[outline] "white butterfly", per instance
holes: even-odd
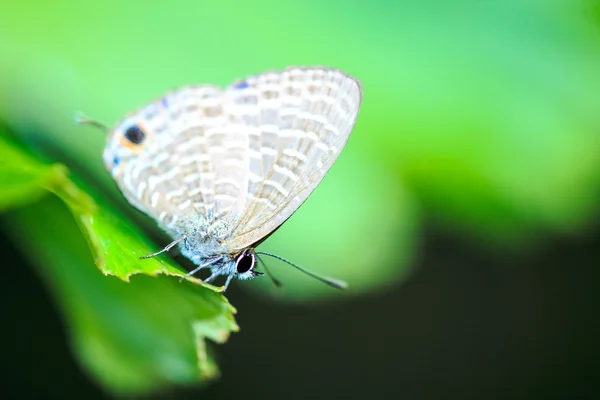
[[[301,205],[324,177],[342,150],[354,126],[362,99],[362,89],[358,80],[338,70],[316,67],[306,68],[290,68],[280,72],[269,72],[239,81],[225,89],[208,85],[185,87],[141,108],[118,123],[109,136],[103,156],[106,167],[129,202],[155,220],[175,240],[159,252],[145,257],[152,257],[178,244],[182,253],[198,266],[190,275],[203,268],[212,270],[208,282],[221,275],[227,276],[225,289],[233,278],[250,279],[262,274],[255,270],[257,257],[254,249],[288,219]],[[323,278],[303,270],[333,286],[342,287],[344,283],[328,278]]]

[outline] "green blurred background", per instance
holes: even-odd
[[[279,292],[265,279],[236,284],[227,292],[241,330],[212,351],[223,376],[209,385],[194,388],[177,374],[159,395],[175,398],[363,398],[376,395],[409,398],[546,398],[550,395],[571,398],[595,393],[600,327],[596,310],[600,295],[598,204],[600,193],[600,11],[596,1],[370,1],[218,2],[66,1],[4,3],[0,17],[0,120],[8,133],[41,160],[65,163],[76,180],[84,181],[162,245],[164,239],[152,223],[126,205],[101,163],[104,134],[74,125],[73,116],[78,109],[110,125],[132,110],[174,88],[193,83],[227,84],[238,78],[291,65],[327,65],[357,76],[364,86],[363,105],[351,140],[327,177],[299,212],[261,247],[318,272],[348,280],[351,290],[341,294],[275,262],[269,266],[286,287]],[[68,213],[58,214],[59,202],[44,200],[3,216],[2,247],[5,274],[2,287],[5,320],[2,343],[4,388],[12,396],[111,396],[117,393],[106,376],[128,376],[127,368],[93,369],[72,331],[84,316],[68,311],[77,280],[57,279],[38,254],[39,222],[52,213],[46,226],[73,247],[45,253],[60,270],[70,268],[87,247]],[[126,290],[119,302],[100,296],[95,303],[105,311],[128,306]],[[88,259],[82,267],[101,276]],[[138,340],[152,348],[152,334]]]

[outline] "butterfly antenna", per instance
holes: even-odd
[[[95,127],[100,129],[107,133],[111,130],[110,129],[107,125],[103,124],[102,123],[95,120],[90,119],[82,113],[80,112],[79,112],[75,114],[75,122],[78,124],[83,125],[87,125]]]
[[[305,269],[281,257],[271,253],[263,252],[255,252],[258,254],[268,256],[279,260],[286,263],[309,276],[310,276],[328,285],[341,290],[347,289],[348,286],[346,282],[339,280],[327,277],[322,276]]]
[[[272,274],[266,266],[266,263],[259,257],[257,257],[258,260],[265,271],[267,276],[268,276],[276,287],[281,287],[283,286],[281,282],[272,275]]]

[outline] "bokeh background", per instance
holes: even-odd
[[[286,286],[278,291],[265,279],[236,284],[227,292],[241,330],[211,352],[223,375],[209,383],[166,386],[160,391],[143,392],[146,396],[176,398],[364,398],[370,396],[413,398],[577,398],[598,396],[600,262],[598,207],[600,192],[600,11],[597,1],[330,1],[169,1],[59,1],[51,3],[34,1],[4,4],[0,18],[0,119],[4,131],[40,161],[66,164],[75,180],[85,182],[160,245],[164,239],[149,220],[127,207],[100,163],[104,134],[73,124],[73,115],[78,110],[110,125],[130,111],[176,87],[201,82],[223,85],[248,75],[292,65],[324,65],[339,68],[359,78],[364,86],[363,107],[348,145],[322,184],[304,205],[261,249],[274,252],[320,273],[348,280],[351,290],[342,294],[270,260],[271,269]],[[88,364],[72,331],[85,317],[72,312],[77,279],[55,278],[55,271],[82,268],[102,276],[91,263],[76,265],[70,249],[55,248],[51,261],[37,256],[36,247],[48,230],[87,254],[87,246],[72,217],[56,199],[43,199],[2,216],[2,300],[4,316],[1,345],[3,392],[14,397],[110,397],[120,394]],[[128,307],[126,290],[117,302],[104,296],[95,300],[104,310]],[[107,372],[126,380],[127,368]],[[44,233],[39,221],[47,219]],[[45,269],[46,262],[60,269]]]

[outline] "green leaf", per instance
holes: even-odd
[[[45,166],[40,164],[23,152],[18,150],[9,140],[4,134],[0,133],[0,212],[11,208],[18,207],[37,200],[56,187],[60,186],[64,179],[65,170],[61,165]]]
[[[234,309],[216,289],[195,279],[183,281],[165,275],[183,276],[184,271],[172,262],[159,259],[139,260],[139,255],[156,251],[150,242],[101,198],[81,184],[75,184],[68,176],[66,168],[60,165],[46,165],[29,155],[0,133],[0,183],[4,183],[0,192],[0,204],[3,210],[13,210],[3,219],[15,242],[38,269],[63,311],[73,339],[73,345],[80,360],[105,387],[120,394],[139,394],[161,389],[174,384],[194,384],[217,376],[218,369],[208,353],[205,338],[221,343],[227,340],[229,333],[238,330],[233,318]],[[94,261],[104,274],[117,277],[103,277],[94,266]],[[46,192],[56,194],[40,201]]]

